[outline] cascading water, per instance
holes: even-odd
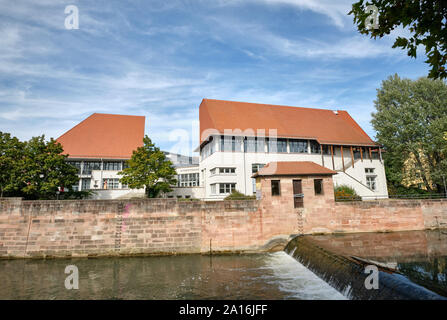
[[[285,251],[303,265],[344,295],[350,299],[362,300],[379,299],[390,300],[399,299],[422,299],[426,300],[439,299],[447,299],[411,281],[405,276],[393,269],[387,268],[380,264],[375,264],[378,270],[378,289],[367,289],[365,282],[370,273],[365,273],[365,266],[374,264],[369,260],[366,260],[347,255],[339,254],[322,247],[310,236],[297,236],[289,242],[285,249]]]

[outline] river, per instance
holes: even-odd
[[[205,256],[197,255],[150,257],[36,260],[0,260],[0,299],[346,299],[341,294],[284,252],[266,253],[267,254]],[[66,290],[64,283],[67,276],[64,272],[67,265],[75,265],[79,271],[79,290]]]

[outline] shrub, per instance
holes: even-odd
[[[256,196],[248,196],[236,190],[233,190],[231,194],[227,196],[224,200],[252,200],[256,199]]]
[[[361,197],[357,194],[353,188],[347,185],[339,185],[334,188],[335,200],[336,201],[356,200],[361,200]]]

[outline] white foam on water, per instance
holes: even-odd
[[[347,298],[296,260],[284,252],[278,252],[267,255],[267,267],[271,269],[274,274],[275,278],[280,279],[278,284],[281,291],[288,293],[287,298],[292,299],[317,300],[346,300]]]

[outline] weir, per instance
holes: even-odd
[[[378,233],[346,235],[310,236],[303,235],[297,236],[290,241],[284,250],[295,259],[345,296],[354,300],[369,300],[373,299],[388,300],[411,300],[418,299],[429,300],[438,299],[445,300],[447,296],[445,261],[446,254],[444,246],[434,254],[433,246],[427,239],[433,238],[433,231],[403,232],[387,234]],[[378,289],[367,289],[365,281],[371,272],[364,273],[367,265],[375,265],[378,270]],[[401,239],[410,238],[414,240],[409,244],[404,241],[395,242],[396,236]],[[428,278],[427,273],[436,269]],[[435,240],[445,243],[443,238]],[[434,260],[437,266],[432,265]],[[441,270],[438,266],[444,266]]]

